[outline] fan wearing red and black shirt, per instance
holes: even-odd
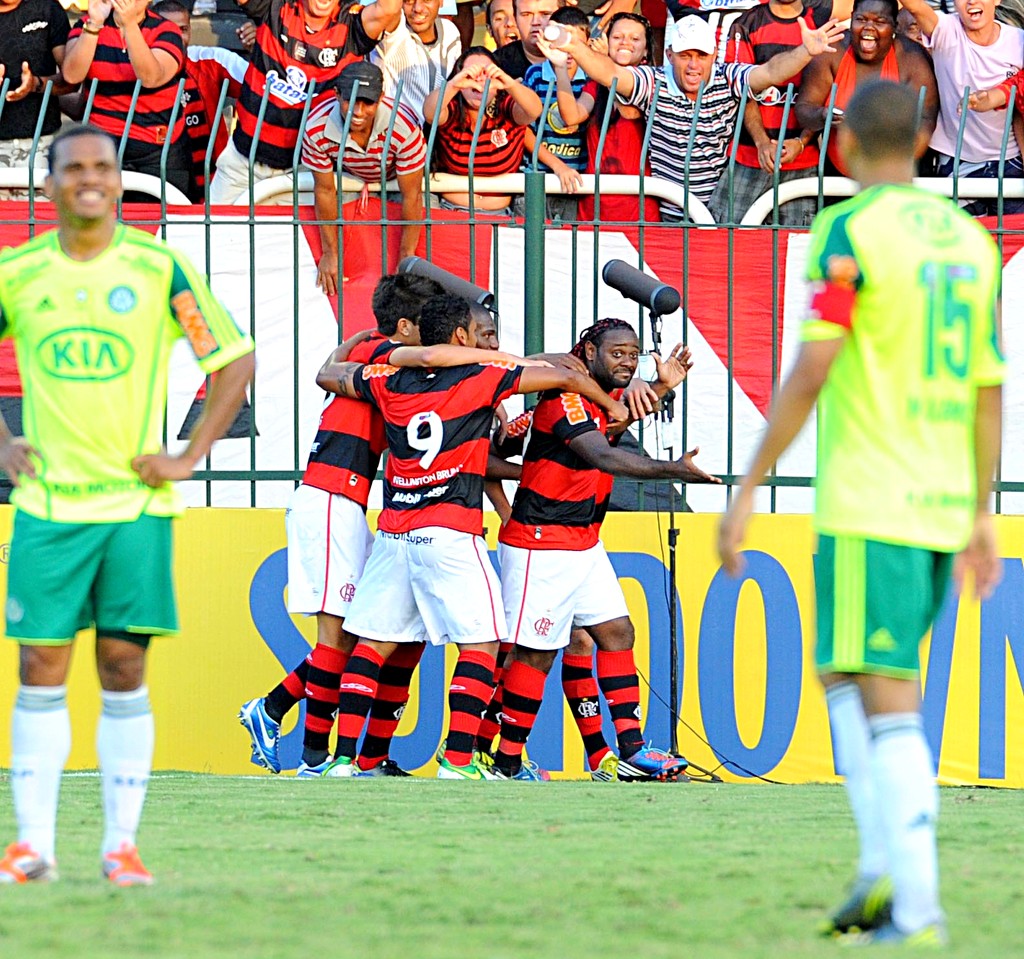
[[[573,625],[587,630],[597,647],[597,679],[609,705],[618,740],[620,779],[676,778],[685,768],[686,762],[644,744],[640,721],[639,686],[633,655],[634,631],[620,586],[598,534],[607,503],[608,475],[702,483],[721,482],[694,466],[695,449],[674,461],[658,461],[624,451],[608,442],[609,424],[599,409],[582,396],[565,391],[547,393],[536,407],[511,518],[499,535],[502,596],[513,648],[513,661],[504,679],[501,734],[493,770],[502,778],[516,778],[520,772],[522,752],[540,707],[546,678],[559,649],[567,647]],[[639,360],[639,340],[629,323],[609,318],[586,330],[572,352],[585,362],[592,378],[605,390],[621,390],[631,382]],[[658,386],[667,391],[682,381],[688,368],[681,345],[664,362],[658,359]]]
[[[210,202],[230,205],[248,193],[250,183],[290,172],[295,159],[295,147],[300,137],[303,110],[313,82],[318,92],[325,91],[346,65],[367,55],[386,30],[397,27],[402,11],[402,0],[379,0],[365,7],[350,0],[235,0],[257,25],[256,36],[237,109],[237,122],[232,139],[217,161],[217,172],[210,186]],[[263,97],[268,90],[266,108],[256,144],[254,164],[249,163]]]
[[[268,695],[244,703],[238,717],[251,736],[252,762],[277,774],[281,768],[278,752],[281,719],[305,696],[307,706],[300,777],[319,775],[328,758],[328,740],[338,706],[339,680],[356,640],[344,630],[345,617],[358,586],[373,539],[365,515],[369,493],[386,443],[383,417],[373,405],[329,392],[301,484],[293,493],[286,512],[289,613],[317,616],[317,645]],[[371,299],[378,330],[365,339],[365,332],[347,341],[331,354],[324,368],[341,361],[383,362],[398,345],[419,345],[418,323],[422,305],[442,290],[435,281],[409,274],[382,276]],[[405,775],[388,757],[390,745],[422,647],[409,646],[400,648],[385,664],[359,761],[361,767],[375,775]]]
[[[63,77],[69,84],[98,81],[89,122],[120,140],[125,130],[137,82],[141,84],[124,150],[122,169],[160,177],[164,168],[167,180],[187,195],[191,181],[191,163],[184,111],[179,108],[172,130],[170,126],[185,63],[185,45],[178,26],[148,10],[147,0],[89,0],[88,14],[73,27],[68,37],[62,69]],[[166,166],[162,168],[162,154],[167,146]]]
[[[610,398],[592,379],[578,372],[550,367],[526,367],[499,354],[490,362],[478,362],[469,354],[472,364],[448,369],[397,369],[387,366],[343,366],[335,386],[342,394],[362,397],[378,405],[384,415],[389,450],[382,511],[375,543],[346,623],[349,630],[363,638],[353,651],[340,686],[338,756],[326,776],[353,776],[356,742],[385,658],[403,642],[457,643],[460,653],[449,693],[450,720],[446,752],[438,771],[439,778],[468,779],[490,778],[474,764],[472,753],[482,713],[490,697],[497,647],[506,634],[498,581],[489,561],[483,536],[482,498],[491,424],[496,406],[509,395],[554,389],[577,390],[617,421],[627,419],[626,406]],[[476,345],[476,321],[466,300],[444,294],[424,304],[419,328],[423,345],[446,344]]]

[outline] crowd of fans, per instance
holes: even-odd
[[[634,12],[634,0],[490,0],[486,9],[488,46],[467,45],[467,2],[442,8],[442,0],[378,0],[366,6],[334,0],[235,0],[250,20],[240,33],[247,54],[190,44],[190,10],[181,0],[89,0],[88,12],[72,26],[58,0],[0,0],[0,71],[6,93],[0,105],[0,167],[44,166],[48,141],[63,123],[83,117],[123,141],[123,169],[160,176],[194,200],[223,204],[246,198],[253,183],[293,171],[297,161],[314,173],[316,210],[327,220],[337,215],[337,168],[368,183],[397,179],[402,220],[422,220],[424,171],[432,125],[434,141],[431,171],[474,176],[473,192],[444,193],[435,199],[443,207],[521,214],[522,197],[488,188],[487,178],[531,168],[534,158],[561,183],[561,194],[548,194],[549,218],[636,221],[641,213],[638,197],[577,195],[585,173],[638,175],[647,130],[650,147],[644,171],[686,187],[721,222],[736,222],[775,182],[817,176],[823,147],[826,174],[845,173],[834,146],[846,103],[857,85],[871,78],[890,78],[920,91],[922,172],[937,176],[1024,178],[1024,128],[1015,109],[1011,136],[1006,137],[1006,105],[1017,91],[1024,54],[1024,30],[996,19],[998,0],[955,0],[949,13],[917,0],[826,0],[736,0],[728,16],[664,0],[675,17],[662,51],[650,19]],[[817,205],[807,198],[782,205],[780,222],[806,226]],[[646,201],[645,219],[682,219],[689,214],[676,203]],[[413,252],[418,232],[405,229],[402,253]],[[976,201],[972,212],[992,213],[995,201]],[[319,280],[329,291],[337,278],[325,268]],[[1022,201],[1007,199],[1004,213],[1024,208]]]

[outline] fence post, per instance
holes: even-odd
[[[525,281],[524,299],[525,311],[525,354],[530,355],[544,352],[544,290],[545,256],[544,252],[546,203],[545,188],[545,173],[534,168],[525,173],[525,259],[524,263]]]

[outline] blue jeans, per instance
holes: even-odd
[[[997,178],[999,174],[999,160],[992,160],[979,166],[961,161],[961,170],[965,166],[975,167],[969,172],[961,172],[961,176],[969,178]],[[998,199],[977,199],[966,203],[964,207],[965,211],[975,216],[998,215]],[[1020,155],[1006,160],[1003,175],[1004,180],[1024,178],[1024,161]],[[953,176],[954,158],[940,153],[936,173],[944,178]],[[1024,212],[1024,199],[1003,199],[1003,214],[1009,214]]]

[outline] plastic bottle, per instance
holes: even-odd
[[[570,31],[560,24],[554,23],[550,23],[544,28],[543,37],[548,43],[557,48],[561,48],[568,45],[572,37]]]

